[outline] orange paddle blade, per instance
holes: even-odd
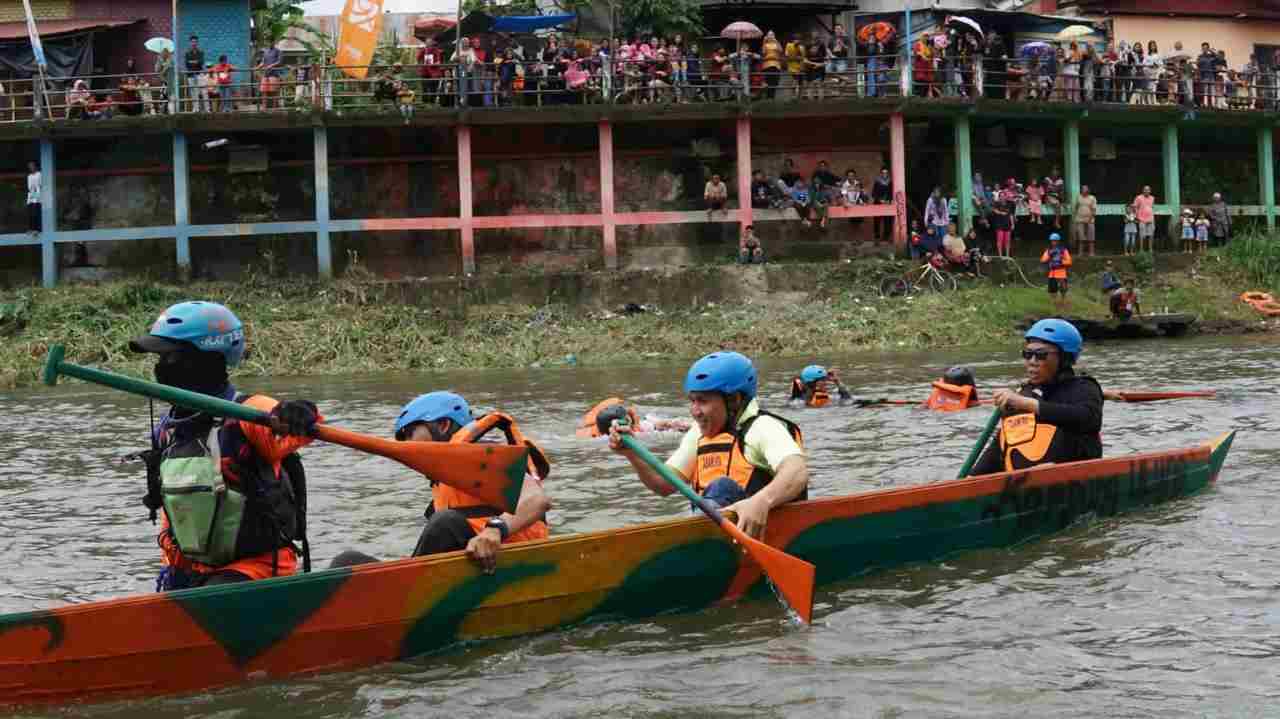
[[[748,536],[733,523],[726,518],[721,517],[720,527],[733,537],[762,569],[790,606],[805,624],[810,624],[812,616],[816,569],[814,565]]]
[[[1203,391],[1161,392],[1121,391],[1120,395],[1124,402],[1142,402],[1189,398],[1209,398],[1216,397],[1216,390]]]
[[[514,514],[527,470],[528,450],[522,447],[494,444],[457,444],[415,441],[401,442],[345,430],[321,424],[316,426],[316,437],[321,440],[379,455],[396,461],[427,476],[431,480],[450,486],[473,496],[487,504]]]

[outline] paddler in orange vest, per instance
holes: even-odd
[[[500,544],[547,538],[549,532],[545,517],[552,503],[541,487],[550,470],[548,459],[535,443],[525,438],[512,418],[502,413],[492,412],[473,419],[470,407],[464,398],[452,392],[437,391],[419,396],[404,406],[395,423],[395,436],[398,441],[419,441],[459,443],[476,443],[495,429],[506,443],[530,448],[529,466],[515,513],[504,512],[458,489],[432,482],[432,502],[425,513],[428,520],[413,551],[412,557],[462,550],[488,574],[494,571]],[[340,553],[331,563],[330,567],[347,566],[377,561],[373,556],[350,550]]]
[[[296,451],[311,442],[310,433],[321,418],[313,402],[298,400],[278,401],[265,395],[240,395],[229,380],[228,369],[237,366],[246,352],[242,322],[224,305],[203,301],[187,301],[170,306],[158,317],[147,334],[129,341],[131,351],[159,355],[154,371],[158,383],[242,404],[271,414],[272,427],[214,417],[199,411],[173,406],[152,429],[152,449],[138,454],[147,467],[147,494],[142,503],[150,509],[153,523],[162,511],[158,542],[164,564],[156,583],[157,591],[202,587],[295,574],[299,554],[309,571],[309,554],[305,534],[305,475]]]
[[[749,359],[737,352],[719,352],[707,355],[691,365],[684,383],[694,423],[666,464],[685,479],[699,494],[736,515],[738,528],[756,538],[763,534],[770,510],[786,502],[807,498],[809,476],[799,428],[788,420],[760,409],[757,398],[757,372]],[[610,431],[610,448],[628,459],[642,482],[653,492],[665,496],[675,491],[662,477],[622,444],[619,436],[632,428],[614,423]]]
[[[809,365],[804,368],[798,377],[793,378],[789,405],[803,403],[805,407],[818,408],[825,407],[831,403],[831,390],[835,389],[841,405],[851,401],[851,395],[841,383],[836,369],[829,370],[820,365]]]
[[[626,404],[622,399],[614,397],[603,400],[589,410],[580,420],[575,430],[575,436],[582,438],[594,438],[607,435],[607,429],[614,420],[625,422],[634,428],[635,434],[643,433],[673,431],[687,432],[691,425],[687,420],[657,418],[652,416],[641,418],[635,406]]]
[[[1026,382],[1016,391],[1003,389],[994,391],[993,400],[1004,416],[994,439],[971,471],[971,475],[1021,470],[1041,464],[1072,462],[1100,458],[1102,454],[1101,432],[1104,399],[1102,389],[1092,377],[1074,372],[1073,367],[1083,347],[1082,337],[1073,325],[1059,318],[1038,321],[1026,334],[1022,353],[1026,369]]]
[[[925,403],[925,408],[937,411],[958,411],[977,406],[979,402],[974,373],[969,367],[956,366],[947,369],[942,377],[932,383],[933,391]]]

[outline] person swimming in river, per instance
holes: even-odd
[[[968,409],[977,405],[979,401],[974,372],[969,367],[955,366],[947,369],[942,377],[932,383],[933,391],[924,404],[925,408],[937,411],[958,411]]]
[[[609,427],[614,420],[624,421],[634,428],[634,433],[673,432],[687,432],[691,424],[688,420],[676,419],[667,419],[651,416],[641,417],[634,406],[626,404],[622,399],[614,397],[601,401],[584,414],[576,427],[575,436],[583,438],[594,438],[606,435],[608,430],[600,431],[599,426]]]
[[[793,379],[790,399],[788,404],[795,405],[802,402],[806,407],[818,408],[827,406],[831,401],[833,388],[838,397],[840,404],[846,404],[852,400],[851,394],[840,382],[837,369],[833,368],[829,370],[819,365],[809,365],[803,369],[799,376]]]

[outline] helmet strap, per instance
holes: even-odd
[[[737,427],[738,423],[738,419],[744,407],[744,404],[741,400],[742,394],[737,392],[730,394],[722,394],[726,408],[726,417],[725,426],[721,432],[732,433]]]

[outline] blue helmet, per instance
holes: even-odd
[[[819,365],[809,365],[802,370],[800,376],[802,382],[808,384],[826,379],[828,374],[825,368]]]
[[[1071,323],[1061,319],[1044,319],[1035,323],[1024,336],[1024,340],[1039,340],[1056,346],[1071,361],[1076,360],[1082,351],[1083,341],[1081,334]]]
[[[430,422],[447,417],[461,427],[467,425],[472,419],[471,411],[466,400],[457,394],[445,391],[437,391],[419,396],[404,406],[395,423],[395,430],[397,437],[406,427],[419,422]]]
[[[748,401],[756,396],[757,388],[757,374],[752,362],[741,353],[723,351],[709,354],[696,361],[689,369],[684,384],[684,392],[717,392],[727,395],[741,392]]]
[[[1061,235],[1056,232],[1052,232],[1048,238],[1050,242],[1061,241]]]
[[[199,300],[183,302],[170,306],[155,320],[148,334],[131,340],[128,346],[135,352],[146,352],[162,354],[194,347],[201,351],[222,354],[228,367],[238,366],[246,350],[242,323],[235,314],[221,304]]]

